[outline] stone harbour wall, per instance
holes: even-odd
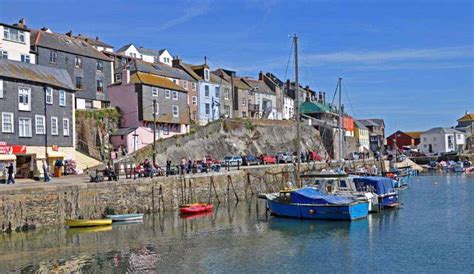
[[[0,224],[2,231],[12,231],[32,228],[37,226],[63,224],[67,218],[75,219],[80,218],[86,219],[101,218],[108,214],[143,213],[152,213],[170,210],[176,210],[180,204],[199,202],[221,203],[237,199],[241,200],[261,192],[277,191],[283,187],[288,181],[292,181],[294,174],[292,165],[282,165],[278,166],[262,166],[230,171],[215,173],[180,176],[131,179],[114,182],[91,183],[75,182],[55,184],[38,184],[34,186],[29,186],[10,188],[0,188]],[[302,165],[302,170],[323,168],[323,162],[310,165]]]

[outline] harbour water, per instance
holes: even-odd
[[[472,273],[474,269],[474,175],[431,175],[414,177],[409,188],[400,192],[402,208],[371,215],[367,219],[351,222],[306,221],[276,218],[266,214],[264,201],[252,199],[234,204],[220,204],[212,215],[191,219],[181,219],[176,212],[146,216],[143,223],[116,225],[104,228],[67,230],[63,227],[43,227],[34,231],[0,235],[0,272],[18,271],[25,272],[69,272],[74,271],[100,273],[141,272],[148,271],[171,273],[208,272],[246,273],[371,272],[397,272]]]

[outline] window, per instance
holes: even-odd
[[[75,59],[75,67],[78,68],[82,68],[82,58],[78,56],[76,56]]]
[[[209,81],[209,70],[208,69],[204,69],[204,79],[207,81]]]
[[[152,87],[152,95],[153,97],[157,97],[158,95],[158,88],[154,87]]]
[[[169,99],[170,97],[170,90],[166,89],[165,92],[165,98]]]
[[[176,79],[172,79],[173,83],[177,84],[177,80]]]
[[[122,77],[121,73],[117,73],[119,74],[115,74],[115,80],[116,82],[121,81]]]
[[[19,30],[5,27],[4,30],[4,39],[17,42],[24,43],[25,43],[25,40],[24,31]]]
[[[174,100],[178,100],[178,92],[177,91],[173,91],[172,95],[173,95],[172,99]]]
[[[154,63],[159,63],[159,57],[158,56],[154,56]]]
[[[58,118],[56,117],[51,117],[51,134],[54,135],[58,135]]]
[[[32,136],[31,131],[31,118],[26,118],[20,117],[18,121],[19,121],[19,137],[30,137]]]
[[[211,104],[207,103],[205,105],[205,114],[208,115],[209,115],[210,111],[210,105]]]
[[[209,86],[207,85],[205,85],[205,97],[209,97]]]
[[[49,62],[52,63],[56,63],[57,57],[57,52],[55,51],[50,51],[49,56]]]
[[[183,81],[183,87],[186,89],[188,89],[188,81],[184,80]]]
[[[175,105],[173,105],[173,110],[172,108],[173,113],[173,117],[179,117],[179,107]]]
[[[457,136],[458,141],[459,140],[461,140],[461,135],[459,133]]]
[[[1,59],[8,59],[8,52],[6,50],[2,50],[1,52],[0,50],[1,55],[0,56]]]
[[[103,61],[101,60],[97,60],[96,69],[99,71],[103,72],[104,67],[103,65]]]
[[[197,96],[192,96],[192,103],[193,105],[197,105]]]
[[[101,80],[96,80],[96,91],[99,92],[103,92],[103,81]]]
[[[82,89],[82,77],[80,76],[76,76],[76,89],[82,90],[80,89]]]
[[[53,89],[49,87],[46,90],[46,104],[53,104]]]
[[[215,87],[215,95],[218,99],[220,96],[220,87]]]
[[[192,84],[192,90],[195,91],[196,91],[196,83],[194,82],[192,82],[191,86]]]
[[[63,118],[63,136],[69,136],[69,131],[70,133],[69,126],[69,119],[67,118]]]
[[[2,132],[5,133],[14,133],[14,128],[13,124],[14,114],[12,113],[2,112]]]
[[[21,62],[28,63],[30,63],[30,57],[31,56],[22,54],[21,57]]]
[[[242,100],[242,106],[246,106],[246,98],[243,97]]]
[[[59,105],[62,106],[66,106],[66,94],[64,90],[59,90]]]
[[[41,115],[35,115],[35,131],[37,135],[44,135],[45,133],[45,116]]]
[[[0,98],[3,98],[4,97],[3,92],[3,81],[4,80],[0,79]]]
[[[30,98],[31,94],[31,89],[29,88],[23,87],[19,87],[18,90],[18,96],[19,110],[24,111],[30,111],[31,109],[31,102]]]
[[[229,100],[230,94],[230,90],[229,88],[225,88],[224,93],[224,98],[225,100]]]

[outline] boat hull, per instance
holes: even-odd
[[[184,207],[180,208],[180,213],[183,214],[194,214],[212,211],[213,209],[213,205],[209,204],[201,204],[197,205],[193,205],[188,207]]]
[[[69,227],[85,227],[104,226],[113,224],[111,219],[106,219],[86,220],[78,220],[66,219],[66,225]]]
[[[302,204],[286,203],[275,200],[267,200],[268,207],[272,214],[279,216],[292,218],[309,219],[334,220],[354,220],[364,218],[368,216],[369,202],[356,202],[345,205],[338,205],[330,204],[326,205],[308,204]]]
[[[399,205],[398,194],[396,193],[388,193],[390,194],[380,195],[379,196],[379,203],[381,207],[386,208],[391,208],[398,207]]]
[[[106,218],[109,219],[110,219],[115,222],[120,221],[138,221],[143,219],[144,214],[122,214],[118,215],[107,215]]]

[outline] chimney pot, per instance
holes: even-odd
[[[71,30],[65,34],[68,36],[71,37],[72,35],[72,31]]]

